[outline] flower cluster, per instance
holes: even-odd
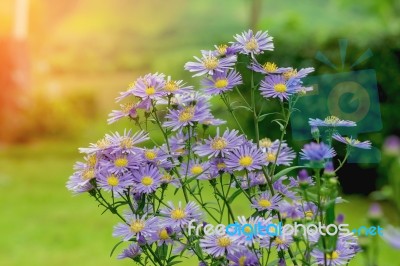
[[[228,44],[216,45],[214,50],[201,51],[201,57],[194,57],[196,61],[186,63],[184,68],[196,77],[201,77],[199,91],[181,80],[175,80],[161,73],[148,74],[137,79],[116,99],[121,108],[110,113],[108,122],[113,123],[123,118],[129,118],[135,123],[136,129],[118,133],[108,134],[102,139],[80,150],[84,155],[84,161],[76,163],[74,172],[67,183],[67,188],[75,194],[88,193],[106,210],[118,216],[121,221],[114,228],[113,235],[128,245],[117,258],[130,258],[142,265],[173,265],[178,263],[182,256],[188,255],[196,257],[201,265],[265,265],[275,257],[280,266],[285,264],[288,259],[295,265],[301,261],[306,265],[344,265],[360,251],[353,235],[337,235],[333,240],[324,235],[290,234],[270,236],[253,235],[250,239],[239,235],[234,236],[228,232],[206,234],[207,223],[233,222],[238,214],[240,224],[249,225],[273,223],[282,224],[301,223],[306,225],[322,223],[335,223],[334,218],[325,216],[336,204],[343,201],[338,195],[337,170],[344,165],[344,159],[336,169],[333,159],[337,154],[332,145],[332,138],[347,145],[346,159],[352,148],[369,149],[372,143],[338,135],[336,128],[344,126],[357,126],[354,122],[341,120],[332,116],[325,119],[309,119],[314,132],[321,128],[327,128],[330,133],[326,141],[316,137],[316,142],[307,143],[301,151],[296,152],[285,139],[287,127],[297,99],[312,88],[303,86],[303,78],[313,72],[313,68],[278,67],[275,62],[259,62],[259,55],[274,49],[272,38],[267,32],[255,32],[250,30],[234,37],[235,41]],[[259,130],[259,123],[269,116],[263,113],[261,100],[277,100],[282,106],[281,118],[270,121],[279,123],[280,138],[274,140],[267,137],[269,131]],[[210,99],[216,95],[226,107],[237,127],[233,126],[227,127],[228,122],[213,116]],[[237,110],[248,111],[253,119],[255,139],[251,139],[241,125]],[[202,226],[194,236],[187,233],[189,222]],[[237,67],[241,59],[246,58],[248,63],[246,71]],[[229,95],[236,92],[242,105],[232,102]],[[238,205],[241,213],[236,213]],[[251,78],[245,76],[249,71]],[[298,160],[303,163],[296,166]]]

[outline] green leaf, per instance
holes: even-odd
[[[243,192],[239,189],[240,190],[236,190],[228,199],[227,202],[230,204],[233,202],[236,197],[242,193]]]
[[[311,168],[307,166],[294,166],[292,167],[286,168],[277,173],[273,176],[273,182],[277,181],[279,178],[285,175],[294,170],[304,168]]]
[[[114,246],[111,251],[110,256],[111,258],[115,250],[120,244],[124,242],[125,241],[121,241],[119,242],[115,245]]]

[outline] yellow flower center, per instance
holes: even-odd
[[[101,149],[105,149],[110,147],[111,143],[108,139],[102,138],[104,139],[99,140],[96,142],[96,146]]]
[[[221,56],[226,54],[228,46],[229,45],[222,44],[224,45],[221,45],[217,46],[217,51]]]
[[[226,164],[224,163],[218,163],[217,166],[218,170],[225,169],[226,168]]]
[[[338,117],[334,116],[329,116],[325,118],[324,122],[327,124],[333,125],[337,124],[340,120]]]
[[[306,211],[305,214],[306,218],[312,218],[313,216],[313,212],[309,210],[310,211]]]
[[[215,150],[220,150],[224,149],[227,145],[228,144],[226,140],[225,139],[221,137],[218,137],[214,139],[211,143],[211,148]]]
[[[117,167],[126,167],[128,164],[128,159],[125,157],[120,157],[122,158],[118,158],[114,161],[114,165]]]
[[[142,184],[146,186],[151,186],[153,183],[153,178],[149,176],[144,176],[141,181]]]
[[[157,157],[157,153],[151,150],[146,150],[144,154],[146,159],[149,160],[153,160]]]
[[[297,70],[295,69],[293,69],[288,71],[284,73],[283,74],[283,75],[285,79],[289,79],[297,75]]]
[[[213,70],[218,67],[219,62],[217,58],[213,56],[209,56],[205,58],[204,57],[203,63],[205,68],[209,70]]]
[[[266,62],[263,66],[263,68],[266,72],[270,73],[275,72],[278,68],[276,64],[271,62]]]
[[[194,107],[186,107],[184,110],[183,109],[179,115],[179,118],[178,118],[180,122],[187,122],[193,118],[194,114]]]
[[[168,92],[174,92],[179,89],[179,87],[176,81],[171,81],[167,82],[164,89]]]
[[[218,246],[222,247],[226,247],[230,245],[231,245],[231,240],[227,237],[222,237],[218,238],[217,242]]]
[[[95,155],[90,155],[87,160],[88,166],[93,167],[94,167],[97,161],[97,156]]]
[[[126,149],[133,148],[134,146],[132,139],[128,137],[124,137],[120,142],[120,146],[122,149]]]
[[[260,140],[260,147],[267,148],[271,147],[272,145],[272,141],[268,138],[264,138]]]
[[[247,256],[241,256],[238,261],[239,265],[240,266],[247,266],[245,265],[246,257]]]
[[[95,171],[92,169],[88,169],[84,171],[82,175],[85,180],[87,180],[91,179],[95,177]]]
[[[248,156],[244,156],[239,159],[239,164],[244,167],[248,167],[248,166],[252,165],[253,161],[252,157]]]
[[[245,44],[245,48],[250,51],[253,51],[257,49],[258,48],[258,44],[257,40],[253,37]]]
[[[139,220],[135,220],[130,226],[132,232],[137,233],[141,232],[144,228],[145,226],[144,222]]]
[[[274,85],[274,90],[279,93],[283,93],[287,91],[287,88],[285,84],[279,83]]]
[[[339,258],[339,253],[338,251],[334,251],[330,254],[326,254],[327,259],[332,259],[330,260],[335,259]]]
[[[252,230],[251,226],[248,225],[244,227],[244,231],[247,233],[253,232],[252,231]]]
[[[117,186],[119,184],[119,180],[116,176],[112,174],[113,175],[110,175],[107,179],[108,186],[109,185],[113,187]]]
[[[271,152],[270,152],[266,154],[266,160],[267,162],[271,162],[274,163],[276,159],[276,157],[275,153]]]
[[[195,175],[198,175],[202,173],[203,171],[203,167],[200,165],[194,165],[191,169],[191,173]]]
[[[185,218],[186,216],[185,211],[180,208],[178,208],[171,211],[171,218],[177,220],[179,220]]]
[[[154,87],[148,87],[145,89],[145,93],[148,95],[152,95],[156,93],[154,92],[156,92]]]
[[[169,174],[167,173],[163,175],[162,178],[163,181],[167,181],[167,182],[172,180],[172,176]]]
[[[159,232],[159,236],[161,240],[166,240],[170,238],[166,229],[165,228],[163,229]]]
[[[130,103],[122,104],[121,107],[122,112],[126,114],[129,114],[131,110],[135,107],[135,103],[133,102]]]
[[[228,80],[226,79],[217,79],[214,84],[215,87],[219,89],[221,89],[227,87],[228,83]]]
[[[278,245],[285,244],[286,242],[286,241],[278,237],[275,237],[277,238],[273,241]]]
[[[271,202],[269,200],[265,199],[261,199],[258,201],[258,205],[264,208],[270,207],[271,206]]]

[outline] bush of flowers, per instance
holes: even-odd
[[[200,265],[346,265],[360,250],[354,234],[338,232],[332,235],[318,233],[308,234],[306,229],[293,233],[277,234],[271,231],[266,234],[245,234],[256,225],[280,224],[325,225],[342,223],[342,218],[335,215],[335,205],[344,201],[339,195],[339,184],[336,172],[343,166],[349,153],[356,148],[370,149],[370,142],[341,136],[337,129],[341,127],[354,127],[356,123],[332,116],[325,118],[310,118],[309,123],[314,140],[297,152],[290,147],[285,139],[291,115],[296,109],[296,101],[313,89],[303,85],[302,79],[312,72],[313,68],[278,67],[274,62],[260,62],[260,55],[274,50],[273,38],[266,32],[255,32],[250,30],[234,37],[234,41],[226,45],[220,45],[185,64],[185,70],[192,72],[194,77],[201,77],[199,89],[160,73],[148,74],[139,78],[116,98],[121,108],[111,113],[107,122],[112,123],[125,118],[131,119],[136,128],[110,134],[80,151],[85,154],[83,162],[76,162],[74,173],[67,183],[67,188],[75,194],[89,193],[104,210],[119,217],[120,222],[114,226],[113,236],[119,239],[111,252],[122,249],[118,259],[128,258],[141,265],[173,265],[181,263],[183,257],[196,257]],[[219,98],[232,119],[231,125],[213,115],[210,100],[213,96]],[[206,232],[206,224],[235,224],[244,226],[244,234],[233,233],[228,227],[210,234]],[[347,151],[344,160],[335,160],[336,153],[331,145],[334,140],[343,143]],[[242,125],[245,111],[251,117],[253,128],[246,133]],[[278,129],[281,138],[274,140],[268,139],[268,132]],[[280,109],[264,113],[265,106],[275,102]],[[270,128],[259,129],[259,122],[271,120]],[[255,139],[249,139],[248,134],[255,134]],[[190,232],[191,225],[198,229]]]

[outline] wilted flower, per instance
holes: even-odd
[[[351,137],[344,137],[336,133],[334,134],[333,134],[332,138],[349,146],[364,149],[371,149],[371,142],[369,141],[364,141],[362,142],[356,139],[354,139]]]
[[[117,259],[122,259],[127,258],[134,259],[141,255],[142,251],[142,250],[137,244],[133,243],[128,247],[129,248],[124,249],[120,255],[118,255]]]

